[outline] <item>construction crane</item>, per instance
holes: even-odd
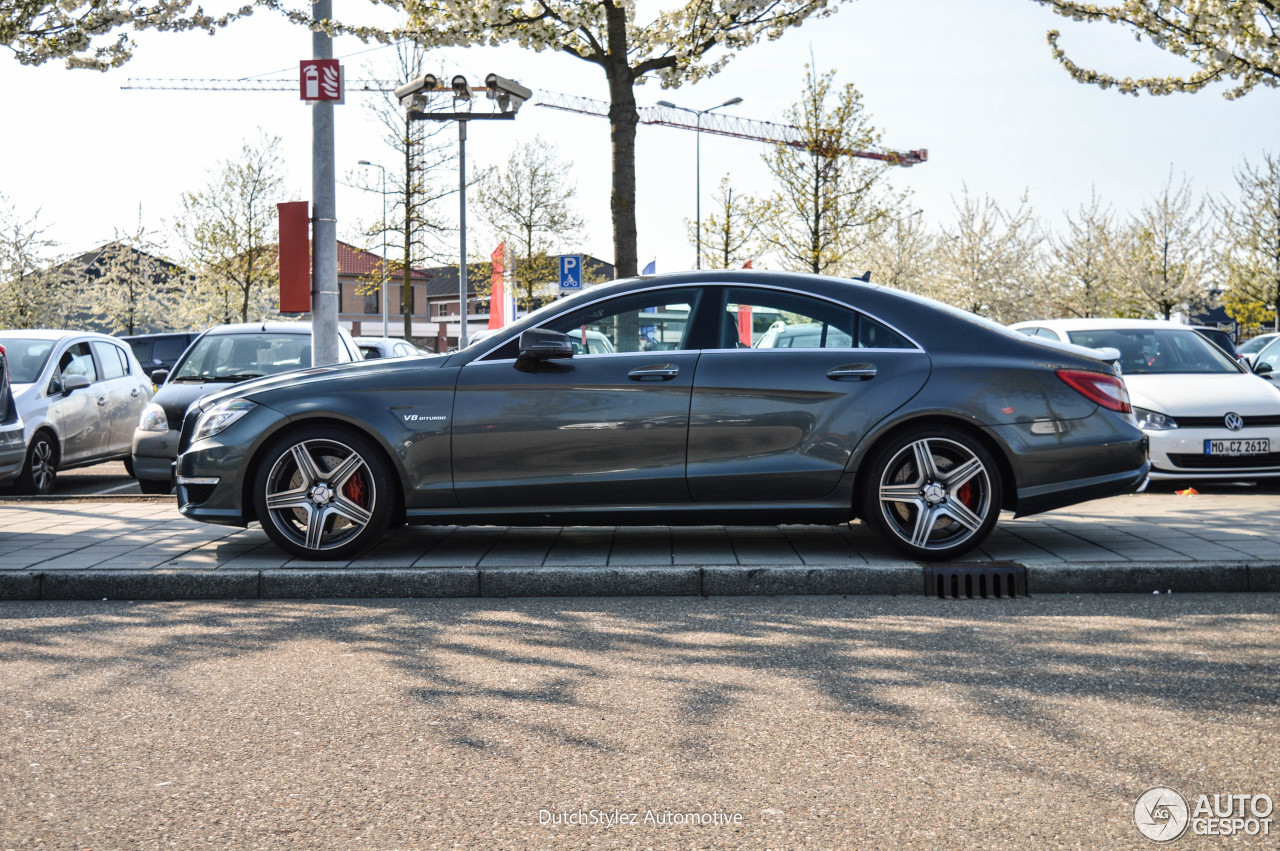
[[[927,149],[903,151],[889,150],[860,150],[815,143],[806,139],[804,131],[795,126],[716,113],[705,113],[699,125],[683,110],[657,106],[642,106],[637,108],[640,124],[663,126],[767,143],[781,144],[817,152],[823,156],[846,156],[875,160],[891,165],[907,167],[927,161]],[[206,91],[297,91],[298,83],[293,80],[214,79],[192,78],[130,78],[122,85],[123,89]],[[607,118],[610,104],[601,100],[541,90],[535,94],[534,105],[547,108]],[[394,90],[379,80],[345,80],[346,91],[363,92],[386,92]]]
[[[685,110],[659,106],[642,106],[637,108],[640,124],[664,126],[768,143],[781,144],[803,149],[814,150],[822,156],[848,156],[882,161],[888,164],[907,167],[927,161],[927,149],[904,151],[885,150],[871,151],[815,143],[806,139],[804,131],[795,126],[716,113],[702,113],[700,125],[694,121]],[[604,101],[584,97],[539,91],[535,105],[560,110],[598,116],[608,116],[610,105]]]

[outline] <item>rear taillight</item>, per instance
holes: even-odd
[[[1100,406],[1119,413],[1130,413],[1132,409],[1126,387],[1122,380],[1112,375],[1078,370],[1061,369],[1056,371],[1057,376],[1075,390]]]

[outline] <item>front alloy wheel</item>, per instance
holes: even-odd
[[[282,548],[299,557],[314,559],[345,559],[375,544],[386,530],[391,512],[390,482],[394,481],[376,448],[365,438],[357,434],[313,427],[287,436],[269,451],[259,466],[254,488],[257,515],[268,535]]]
[[[862,491],[863,518],[884,538],[903,553],[925,560],[950,559],[979,545],[990,534],[997,521],[1002,498],[1001,481],[995,460],[984,446],[960,430],[940,426],[908,431],[874,454]]]
[[[46,495],[53,491],[57,473],[57,451],[52,437],[46,432],[36,433],[29,447],[24,467],[16,483],[18,492],[25,494]]]

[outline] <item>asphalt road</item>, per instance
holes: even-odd
[[[0,610],[0,848],[816,848],[1151,848],[1133,824],[1134,803],[1149,788],[1166,784],[1186,795],[1267,794],[1280,802],[1275,756],[1280,747],[1280,596],[1220,595],[1063,597],[960,603],[911,598],[773,598],[275,603],[8,603]],[[1255,846],[1264,840],[1187,836],[1171,847]],[[594,817],[634,816],[639,823],[591,824]]]

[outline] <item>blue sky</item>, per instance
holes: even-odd
[[[836,70],[836,82],[855,84],[889,148],[928,148],[929,163],[893,172],[893,186],[913,191],[916,207],[934,228],[950,219],[962,188],[1012,207],[1025,192],[1037,214],[1051,227],[1095,192],[1120,215],[1135,211],[1160,190],[1170,173],[1188,176],[1198,192],[1230,193],[1233,167],[1280,148],[1280,91],[1263,88],[1238,101],[1225,101],[1220,90],[1158,98],[1126,96],[1077,84],[1054,62],[1044,41],[1045,29],[1060,28],[1072,57],[1115,73],[1150,74],[1178,71],[1178,61],[1112,27],[1080,25],[1058,18],[1030,0],[854,0],[832,18],[813,22],[741,54],[721,73],[694,86],[664,91],[652,82],[637,92],[642,106],[664,99],[697,109],[742,96],[730,114],[777,121],[798,95],[811,53],[820,71]],[[147,35],[133,63],[108,73],[22,67],[9,57],[0,60],[0,81],[9,118],[0,146],[5,165],[0,191],[26,215],[40,208],[42,221],[67,253],[85,250],[133,228],[138,220],[160,230],[177,214],[180,192],[200,188],[217,161],[233,156],[258,127],[283,138],[293,199],[310,196],[310,115],[293,93],[121,91],[127,77],[296,76],[297,61],[310,56],[310,36],[265,13],[218,35]],[[467,158],[471,169],[502,168],[514,145],[542,137],[572,163],[580,210],[590,223],[575,249],[611,259],[608,121],[529,105],[515,121],[472,125]],[[640,264],[656,258],[659,272],[690,267],[694,254],[682,222],[694,216],[694,134],[673,129],[642,126],[638,140]],[[480,79],[491,70],[538,89],[605,98],[605,81],[599,69],[566,56],[507,48],[441,50],[433,62],[443,70]],[[703,135],[702,180],[704,212],[720,176],[727,172],[741,191],[765,191],[769,186],[758,143]],[[395,159],[355,94],[337,112],[338,174],[344,180],[362,158],[392,165]],[[340,238],[380,215],[379,195],[341,186],[337,195]],[[350,77],[365,76],[364,65],[389,62],[389,53],[343,39],[335,47]],[[488,254],[491,239],[473,226],[472,252]],[[361,7],[350,0],[337,0],[336,15]],[[457,215],[451,201],[441,213]]]

